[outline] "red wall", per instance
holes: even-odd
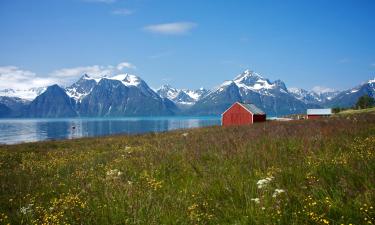
[[[234,105],[222,115],[222,124],[223,126],[234,125],[239,125],[252,124],[253,122],[253,117],[251,113],[238,104],[236,104]]]
[[[308,115],[307,118],[310,119],[314,119],[326,117],[328,116],[320,115]]]

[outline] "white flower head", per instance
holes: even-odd
[[[252,198],[251,201],[256,202],[254,203],[259,204],[260,203],[260,199],[258,198]]]
[[[274,177],[270,176],[272,177],[268,177],[264,179],[258,180],[257,184],[259,189],[263,188],[264,187],[274,179]]]
[[[282,189],[275,189],[274,193],[273,193],[272,197],[275,198],[282,193],[283,193],[286,191]]]
[[[121,171],[117,169],[115,169],[111,170],[113,169],[110,170],[106,172],[107,178],[117,178],[119,177],[124,173],[122,172]]]
[[[20,212],[25,215],[25,214],[32,213],[33,212],[32,207],[34,204],[27,204],[29,205],[20,208]]]

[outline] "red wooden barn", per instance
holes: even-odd
[[[266,115],[263,111],[258,108],[253,104],[247,104],[236,102],[230,107],[222,114],[222,124],[223,126],[236,125],[241,125],[252,124],[255,122],[261,122],[266,121]]]
[[[325,108],[327,109],[307,109],[307,118],[309,119],[313,119],[325,117],[328,117],[332,115],[332,110],[329,108]]]

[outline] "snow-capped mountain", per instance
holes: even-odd
[[[46,87],[36,87],[38,88],[22,89],[16,89],[18,90],[10,89],[6,89],[0,90],[0,96],[13,97],[15,97],[31,101],[31,100],[35,99],[35,98],[46,90]]]
[[[305,113],[306,109],[312,107],[350,107],[354,105],[360,96],[367,95],[375,98],[375,78],[353,88],[340,92],[336,92],[329,89],[322,89],[309,91],[297,88],[287,88],[284,82],[280,80],[272,81],[253,71],[246,70],[233,79],[224,82],[212,91],[201,88],[197,90],[177,89],[165,84],[155,91],[150,88],[145,81],[135,75],[125,74],[95,78],[85,74],[76,82],[69,87],[63,88],[57,85],[53,85],[47,88],[33,88],[26,90],[18,90],[6,89],[0,91],[0,117],[62,117],[85,116],[149,116],[182,114],[187,115],[219,115],[227,108],[236,101],[250,102],[261,108],[270,116],[276,116],[297,113]]]
[[[322,105],[336,96],[339,92],[330,90],[328,91],[321,91],[317,92],[313,90],[312,91],[308,91],[304,89],[298,88],[288,88],[289,93],[291,93],[295,97],[300,100],[307,104],[313,104]]]
[[[121,74],[111,77],[104,77],[99,79],[95,79],[96,84],[91,88],[89,93],[85,93],[85,95],[79,102],[77,109],[79,115],[86,116],[141,116],[164,115],[173,115],[177,110],[175,104],[169,100],[161,97],[148,86],[147,83],[140,78],[134,75],[125,74]]]
[[[174,88],[171,86],[167,84],[166,85],[162,85],[160,88],[156,89],[156,92],[162,97],[167,98],[171,100],[175,99],[181,90]]]
[[[67,94],[72,98],[79,102],[86,96],[91,92],[94,87],[98,82],[101,79],[95,79],[86,74],[84,74],[78,81],[74,83],[70,86],[65,89]]]
[[[366,95],[371,96],[369,97],[375,98],[375,78],[371,79],[364,83],[353,88],[343,91],[338,94],[333,98],[326,103],[327,106],[332,107],[350,107],[356,104],[357,101],[361,96]]]
[[[74,83],[70,86],[66,88],[66,91],[69,96],[79,102],[86,96],[91,93],[94,87],[99,84],[101,80],[105,79],[110,80],[120,81],[123,86],[130,87],[135,87],[139,88],[142,92],[147,95],[151,95],[152,97],[157,98],[157,94],[150,88],[148,86],[143,80],[138,77],[134,75],[126,74],[121,74],[111,77],[106,76],[98,78],[91,78],[88,74],[84,74],[78,81]]]
[[[249,70],[246,70],[230,81],[226,81],[220,85],[217,89],[198,101],[191,109],[190,113],[202,115],[214,115],[220,114],[235,101],[250,102],[260,107],[269,115],[279,115],[304,112],[306,108],[306,104],[299,100],[289,93],[284,82],[277,80],[273,82],[257,73]]]
[[[242,93],[245,93],[249,91],[255,92],[264,95],[271,95],[272,97],[272,91],[277,90],[286,93],[286,89],[285,84],[281,81],[270,82],[269,80],[263,77],[259,74],[253,71],[247,70],[246,69],[243,73],[234,78],[233,82],[241,89],[242,89]]]
[[[76,82],[65,89],[57,85],[49,86],[43,93],[39,95],[32,101],[27,103],[22,112],[22,117],[49,117],[47,118],[60,117],[91,116],[142,116],[165,115],[174,115],[178,110],[175,104],[171,101],[161,97],[148,86],[145,81],[135,75],[125,74],[121,74],[110,77],[93,78],[86,74]],[[9,106],[0,102],[2,109],[2,113],[9,117]]]
[[[178,89],[174,88],[169,85],[164,85],[155,91],[162,97],[167,98],[175,103],[179,105],[192,105],[197,101],[207,94],[209,91],[203,88],[196,90],[182,89]]]
[[[8,109],[2,112],[4,113],[0,113],[0,117],[18,117],[22,116],[23,113],[30,101],[16,97],[0,96],[0,104],[3,105],[3,109],[7,108]]]
[[[183,91],[193,99],[195,100],[193,101],[197,101],[202,98],[206,96],[210,91],[202,87],[201,88],[194,90],[186,89],[182,89]]]
[[[78,115],[78,114],[75,108],[75,101],[67,95],[64,89],[57,85],[52,85],[47,88],[45,92],[35,98],[27,107],[27,111],[24,117],[41,118],[48,118],[69,117],[74,117]]]

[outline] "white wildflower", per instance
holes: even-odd
[[[260,202],[259,198],[252,198],[251,201],[255,202],[257,204],[261,203]]]
[[[32,213],[33,210],[32,209],[33,204],[27,204],[29,205],[20,208],[20,212],[25,215],[25,214]]]
[[[285,192],[285,190],[281,189],[275,189],[274,193],[273,193],[272,197],[275,198],[280,194]]]
[[[272,177],[268,177],[264,179],[258,180],[257,184],[259,189],[263,188],[265,186],[269,183],[275,178],[271,176]]]
[[[116,169],[112,169],[114,170],[110,170],[106,172],[107,178],[117,178],[119,177],[123,174],[120,170]]]

